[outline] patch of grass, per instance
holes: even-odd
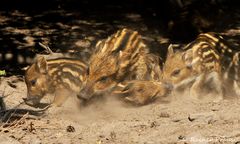
[[[6,76],[6,71],[4,70],[0,70],[0,76]]]

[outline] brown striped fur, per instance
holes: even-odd
[[[159,57],[148,53],[148,49],[142,39],[140,33],[139,35],[137,31],[133,31],[128,29],[123,29],[104,40],[98,42],[96,46],[96,50],[90,59],[89,64],[88,73],[84,82],[83,87],[78,98],[89,99],[95,96],[101,95],[108,91],[113,91],[116,85],[122,82],[132,80],[151,80],[149,81],[159,80],[161,76],[160,61]]]
[[[144,105],[154,101],[158,99],[161,99],[169,95],[172,89],[172,85],[159,81],[155,81],[137,80],[129,80],[131,81],[126,81],[117,85],[116,89],[112,92],[115,94],[121,97],[124,97],[124,100],[129,103],[137,105]]]
[[[224,92],[223,93],[222,76],[222,55],[226,53],[231,53],[231,51],[226,45],[226,44],[221,41],[221,37],[217,37],[215,33],[207,33],[203,34],[200,34],[197,39],[192,42],[184,47],[182,51],[174,52],[173,48],[170,46],[168,51],[168,55],[163,69],[163,79],[172,83],[176,86],[184,85],[187,83],[192,83],[190,90],[190,95],[197,95],[202,94],[203,87],[204,88],[214,87],[217,93],[220,97],[222,99]]]
[[[65,101],[68,96],[69,95],[73,93],[77,94],[80,91],[83,79],[83,75],[84,75],[87,67],[84,63],[79,60],[67,58],[61,58],[49,60],[47,60],[43,57],[41,56],[37,58],[37,59],[26,71],[25,76],[25,80],[27,87],[28,91],[28,95],[26,101],[29,104],[34,105],[38,104],[43,97],[48,93],[55,95],[53,103],[58,106],[59,106]]]

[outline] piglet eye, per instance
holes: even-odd
[[[109,79],[108,78],[106,75],[104,78],[103,76],[100,80],[99,78],[99,81],[104,82],[105,82]]]
[[[36,82],[36,78],[35,80],[31,80],[30,82],[32,86],[35,86]]]
[[[88,66],[86,73],[88,76],[90,72],[90,70]]]
[[[177,69],[173,71],[171,75],[172,76],[176,76],[180,74],[180,69]]]

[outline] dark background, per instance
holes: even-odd
[[[34,56],[38,53],[45,53],[45,51],[38,43],[40,42],[50,47],[55,52],[59,52],[75,54],[81,59],[85,61],[89,58],[95,45],[98,40],[105,38],[115,32],[119,29],[125,27],[139,31],[147,42],[152,52],[157,53],[163,58],[166,54],[166,47],[171,43],[184,44],[194,39],[198,33],[211,31],[222,32],[239,27],[239,5],[237,0],[145,0],[122,0],[118,1],[108,0],[44,0],[1,0],[0,6],[0,70],[6,70],[8,75],[17,74],[24,74],[22,68],[33,62]],[[235,42],[239,40],[239,35],[234,35]]]

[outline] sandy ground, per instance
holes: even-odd
[[[35,144],[44,143],[87,143],[91,144],[118,143],[129,143],[133,144],[137,143],[144,144],[167,143],[236,143],[240,142],[240,119],[239,115],[240,111],[240,99],[229,99],[218,102],[212,102],[208,99],[195,101],[190,99],[186,96],[172,96],[169,102],[158,102],[148,105],[140,107],[135,107],[127,105],[120,101],[110,98],[105,101],[97,102],[86,107],[80,109],[74,97],[69,98],[67,102],[62,107],[56,108],[51,107],[41,116],[24,115],[22,118],[15,121],[11,121],[12,126],[2,123],[0,129],[1,136],[0,143],[31,143]],[[22,101],[22,98],[26,97],[26,87],[21,77],[12,76],[7,78],[2,78],[0,87],[2,96],[7,96],[3,98],[7,109],[16,108],[30,108],[23,104],[19,105]]]

